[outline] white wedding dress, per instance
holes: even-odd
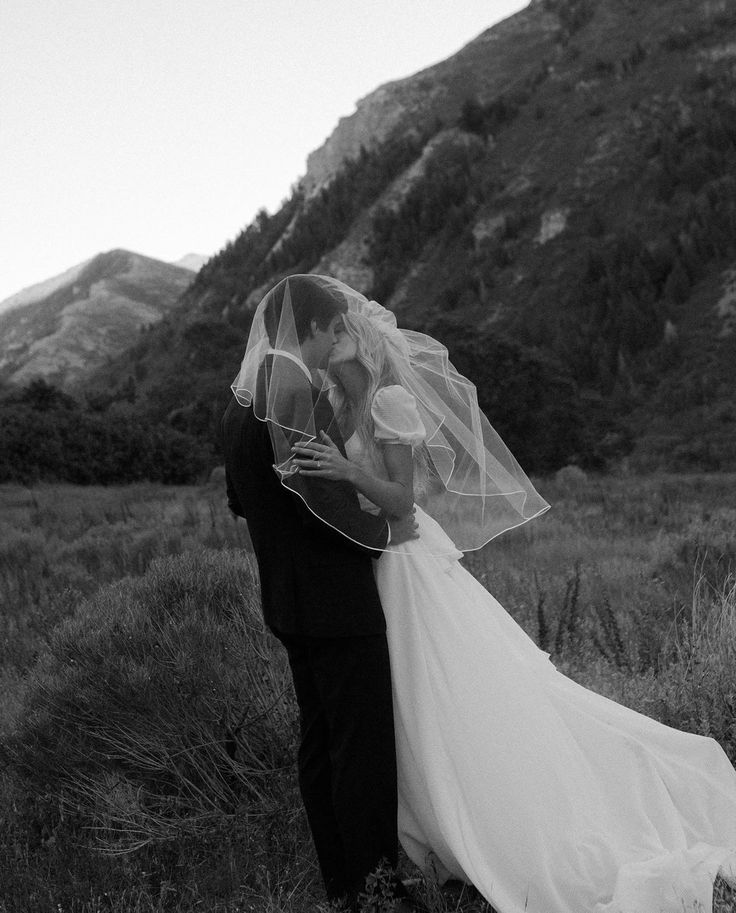
[[[462,557],[432,517],[417,508],[420,538],[383,554],[374,566],[387,624],[393,681],[399,782],[399,836],[406,853],[420,868],[472,883],[500,913],[711,913],[715,875],[736,879],[736,772],[715,740],[674,730],[582,687],[563,675],[480,583],[457,562]],[[390,386],[378,392],[372,408],[378,440],[415,443],[422,437],[405,390]],[[380,448],[362,448],[355,434],[347,443],[348,456],[385,478]]]

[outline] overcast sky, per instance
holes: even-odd
[[[211,255],[239,233],[262,206],[273,213],[305,170],[307,153],[320,146],[341,118],[353,112],[356,101],[387,81],[404,77],[449,56],[489,26],[527,6],[526,0],[239,0],[0,0],[0,301],[27,286],[49,278],[103,250],[120,247],[172,261],[190,252]]]

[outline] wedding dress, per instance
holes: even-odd
[[[715,740],[674,730],[580,686],[562,674],[490,594],[458,563],[461,556],[433,518],[417,507],[420,538],[400,547],[400,553],[389,548],[375,563],[375,574],[387,622],[393,681],[399,782],[399,836],[406,853],[420,868],[472,883],[500,913],[710,913],[715,875],[736,879],[736,772]],[[417,444],[423,433],[401,387],[387,387],[377,393],[372,409],[377,440]],[[380,447],[364,447],[354,434],[345,446],[349,457],[385,479]]]

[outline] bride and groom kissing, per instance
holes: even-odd
[[[367,876],[381,864],[396,868],[399,844],[422,871],[474,884],[498,913],[673,913],[710,904],[716,875],[736,879],[736,773],[715,741],[669,728],[587,690],[563,676],[494,598],[459,564],[462,553],[542,514],[548,507],[478,408],[476,388],[454,369],[442,344],[424,334],[398,329],[393,314],[336,279],[312,274],[288,276],[267,293],[255,313],[244,358],[223,422],[228,502],[233,513],[246,518],[259,571],[264,620],[287,650],[300,714],[299,784],[328,899],[358,908]],[[412,902],[396,877],[396,909],[411,909]]]

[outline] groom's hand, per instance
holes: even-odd
[[[415,519],[415,512],[413,508],[410,514],[401,518],[389,518],[390,537],[389,542],[390,545],[396,545],[410,540],[419,538],[418,525]]]

